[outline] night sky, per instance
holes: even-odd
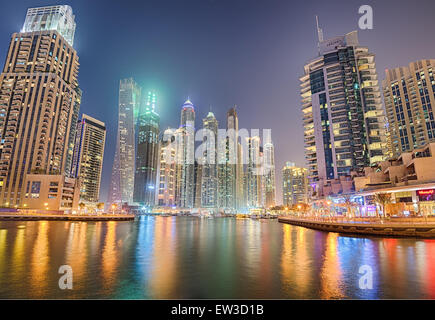
[[[372,5],[374,13],[374,30],[359,30],[360,43],[376,54],[377,69],[381,80],[385,77],[385,69],[405,65],[412,61],[425,58],[435,58],[435,18],[435,0],[409,1],[385,0],[380,1],[354,0],[331,1],[247,0],[145,0],[101,1],[91,0],[59,1],[20,1],[0,0],[0,63],[3,68],[11,33],[21,31],[27,8],[58,4],[68,4],[72,6],[77,25],[74,46],[78,52],[80,65],[79,84],[83,92],[81,111],[105,122],[108,128],[100,199],[106,202],[116,139],[119,78],[132,77],[146,90],[155,89],[158,95],[157,111],[161,114],[161,129],[179,126],[181,105],[189,95],[196,108],[197,128],[202,126],[202,120],[211,107],[223,129],[226,111],[236,104],[240,128],[271,128],[276,160],[278,202],[281,201],[281,169],[285,161],[294,161],[299,166],[304,166],[303,137],[298,80],[303,72],[303,65],[317,54],[315,15],[319,17],[325,40],[358,29],[358,8],[364,4]]]

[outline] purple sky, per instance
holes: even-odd
[[[319,16],[325,39],[358,29],[358,8],[364,4],[372,5],[374,13],[374,30],[359,30],[360,44],[368,46],[375,55],[380,79],[384,78],[386,68],[397,67],[422,58],[435,58],[435,43],[433,33],[435,29],[435,0],[396,1],[390,0],[366,1],[343,0],[339,1],[239,0],[160,0],[88,1],[80,0],[55,2],[22,0],[18,1],[2,1],[0,13],[0,61],[3,66],[11,33],[21,30],[27,7],[67,3],[73,7],[77,24],[75,44],[80,60],[79,84],[83,91],[81,111],[105,122],[108,128],[102,183],[101,200],[106,200],[114,154],[117,120],[118,83],[120,78],[132,77],[147,90],[154,89],[158,94],[158,111],[161,115],[161,128],[179,126],[180,106],[189,95],[197,110],[197,128],[211,105],[223,128],[227,109],[236,103],[240,128],[271,128],[276,156],[278,201],[281,201],[281,169],[285,161],[292,161],[304,166],[303,139],[298,79],[303,71],[303,65],[317,54],[315,15]]]

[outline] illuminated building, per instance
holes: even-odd
[[[80,119],[77,124],[74,153],[73,157],[72,176],[80,179],[80,199],[87,202],[95,203],[99,201],[99,195],[104,153],[106,133],[106,128],[104,123],[83,113],[81,121]]]
[[[117,203],[117,204],[124,203],[133,204],[135,164],[135,117],[140,105],[141,89],[132,78],[120,80],[119,91],[118,129],[117,134],[117,141],[110,185],[108,204]]]
[[[386,70],[386,78],[382,82],[385,104],[389,126],[389,137],[392,154],[397,157],[403,152],[409,151],[435,141],[435,123],[433,107],[435,104],[435,81],[434,76],[435,60],[421,60],[411,63],[406,67],[402,67]]]
[[[256,136],[251,137],[247,137],[247,168],[245,176],[245,186],[246,204],[248,208],[257,208],[262,207],[262,187],[261,189],[262,170],[260,152],[260,137]]]
[[[412,214],[435,215],[435,166],[433,165],[435,161],[435,143],[430,143],[426,145],[409,152],[401,153],[399,157],[392,158],[386,161],[380,162],[376,166],[366,167],[363,176],[354,177],[354,181],[356,193],[354,197],[360,197],[359,204],[364,205],[360,210],[365,210],[362,215],[376,215],[376,204],[374,200],[374,195],[378,193],[385,193],[390,194],[390,203],[387,209],[388,213],[392,215]]]
[[[201,207],[208,208],[216,208],[217,206],[218,178],[217,180],[217,149],[218,127],[218,123],[213,113],[210,111],[205,119],[203,119],[203,129],[207,131],[203,138],[203,142],[205,149],[203,156],[202,178],[201,185]]]
[[[176,197],[177,207],[189,209],[194,208],[195,182],[194,143],[194,128],[195,114],[194,107],[191,101],[189,99],[182,105],[180,128],[175,132],[176,146],[176,168],[177,172],[176,174],[177,178]]]
[[[25,204],[25,195],[33,183],[41,185],[52,175],[60,182],[76,188],[77,182],[69,178],[71,171],[73,149],[81,95],[77,80],[79,66],[77,53],[69,41],[64,38],[57,27],[52,24],[41,25],[29,23],[30,17],[36,9],[29,9],[23,32],[12,34],[10,43],[3,71],[0,76],[0,205],[8,207],[24,206],[42,209],[39,205],[46,202],[42,197],[47,195],[40,192],[38,200]],[[67,210],[72,208],[73,202],[58,203],[51,210]],[[66,18],[73,35],[75,27],[73,12]],[[63,10],[58,6],[43,8],[48,11]],[[70,13],[70,8],[61,7]],[[47,12],[47,20],[51,17]]]
[[[157,181],[159,181],[158,190],[157,201],[157,205],[161,207],[172,207],[176,205],[175,197],[176,179],[176,161],[175,163],[176,149],[174,131],[170,129],[164,131],[162,139],[160,143],[160,151],[159,172]]]
[[[75,30],[76,27],[75,18],[71,7],[67,5],[56,5],[54,6],[50,6],[34,8],[28,8],[24,24],[24,25],[21,31],[23,33],[40,31],[55,30],[68,42],[70,46],[73,46]]]
[[[263,176],[265,187],[264,185],[265,191],[265,207],[268,208],[275,206],[276,202],[276,191],[275,172],[274,149],[274,145],[270,142],[266,142],[268,143],[264,143],[263,150],[263,154],[264,159],[263,163],[264,167],[264,178]]]
[[[290,162],[286,162],[286,163],[282,170],[282,180],[283,186],[282,190],[283,194],[283,206],[290,206],[299,203],[307,203],[308,183],[308,172],[306,168],[298,167],[295,166],[295,163]]]
[[[138,116],[138,133],[136,151],[136,160],[134,184],[134,192],[133,201],[143,206],[150,207],[154,207],[156,200],[156,196],[157,186],[156,186],[159,155],[158,139],[159,133],[159,126],[160,116],[155,112],[156,102],[156,96],[154,92],[149,92],[145,106],[140,109]]]
[[[351,171],[362,171],[364,167],[382,161],[386,158],[385,151],[387,147],[386,128],[386,120],[382,104],[378,79],[375,64],[375,56],[365,47],[360,46],[357,36],[357,30],[342,36],[326,40],[319,36],[319,56],[305,65],[304,74],[300,79],[304,132],[305,154],[308,170],[309,180],[314,181],[336,179],[342,176],[350,176]]]
[[[235,108],[231,108],[227,113],[227,133],[225,137],[218,138],[218,164],[218,207],[227,211],[233,211],[237,208],[238,198],[237,192],[240,181],[237,179],[239,175],[237,171],[239,162],[238,155],[239,146],[238,141],[238,117]]]

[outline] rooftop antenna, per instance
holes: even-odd
[[[317,14],[316,16],[316,23],[318,39],[318,45],[319,55],[320,53],[320,43],[323,42],[323,31],[319,26],[319,22]]]

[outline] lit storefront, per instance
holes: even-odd
[[[435,215],[435,189],[426,189],[422,190],[417,191],[419,210],[423,216],[430,216]]]

